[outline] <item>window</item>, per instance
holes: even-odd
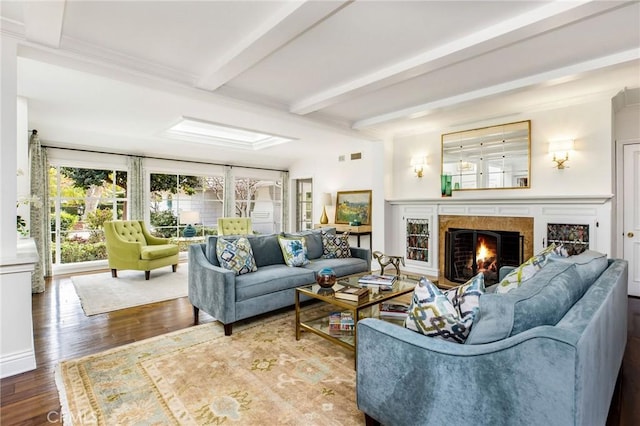
[[[82,168],[78,167],[52,166],[49,170],[49,204],[50,208],[52,257],[54,265],[107,259],[103,230],[104,221],[127,218],[127,172],[123,170]]]
[[[312,210],[313,206],[312,202],[313,198],[313,190],[312,179],[300,179],[296,181],[296,231],[308,230],[313,228],[313,219]]]
[[[235,178],[234,209],[234,217],[251,217],[253,231],[259,233],[272,233],[281,232],[282,228],[282,180],[259,177],[238,177]]]
[[[196,236],[215,235],[217,227],[217,219],[223,215],[224,183],[224,177],[220,176],[185,175],[157,173],[151,173],[149,186],[150,190],[150,215],[151,231],[154,235],[166,238],[181,237],[185,227],[192,224],[196,230]],[[197,221],[193,223],[181,223],[180,219],[183,212],[196,212]]]

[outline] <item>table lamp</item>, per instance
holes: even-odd
[[[196,229],[192,225],[200,221],[200,216],[198,211],[181,211],[179,216],[180,224],[187,224],[183,231],[183,236],[187,238],[195,237],[196,233]]]

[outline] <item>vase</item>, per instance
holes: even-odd
[[[336,282],[336,275],[332,268],[323,268],[318,272],[317,276],[316,281],[320,287],[325,288],[331,288]]]
[[[441,175],[441,194],[443,197],[447,196],[451,196],[452,186],[452,176],[450,175]]]

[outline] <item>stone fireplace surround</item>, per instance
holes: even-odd
[[[485,216],[469,216],[447,215],[441,215],[437,218],[439,222],[438,226],[439,232],[438,241],[445,242],[445,234],[448,229],[453,228],[492,231],[510,231],[520,233],[524,238],[524,247],[523,260],[529,259],[533,254],[533,246],[534,220],[530,217]],[[460,283],[451,283],[444,278],[445,262],[445,246],[442,242],[438,248],[438,258],[439,282],[455,285]]]

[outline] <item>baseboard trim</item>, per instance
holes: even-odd
[[[0,378],[4,378],[36,369],[37,365],[36,364],[35,352],[31,350],[29,351],[25,351],[4,355],[0,359]]]

